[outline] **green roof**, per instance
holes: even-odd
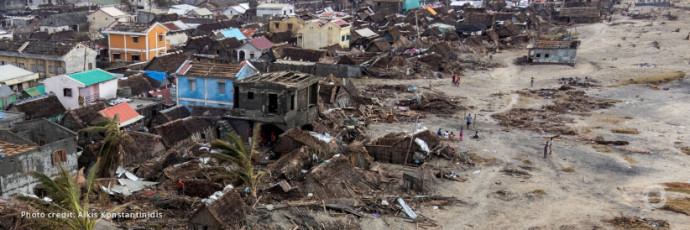
[[[119,0],[95,0],[92,2],[98,3],[100,5],[112,5],[119,4],[122,2]]]
[[[86,86],[87,86],[102,82],[109,80],[115,79],[117,78],[113,75],[109,73],[99,69],[93,69],[95,70],[91,70],[83,72],[71,74],[66,75],[73,79],[82,83]]]
[[[44,85],[40,85],[35,87],[29,88],[23,91],[26,93],[31,97],[39,96],[45,94],[45,87]]]

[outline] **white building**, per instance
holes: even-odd
[[[249,4],[247,3],[241,3],[241,4],[229,7],[221,13],[229,18],[231,18],[238,15],[243,15],[249,8]]]
[[[67,109],[73,109],[89,103],[92,103],[99,99],[111,99],[116,98],[116,94],[118,86],[117,77],[109,73],[99,69],[95,69],[88,71],[65,75],[60,75],[48,78],[44,81],[46,94],[51,92],[56,95],[63,106]]]
[[[110,25],[115,21],[122,22],[129,22],[131,17],[125,13],[118,9],[114,7],[104,7],[87,16],[87,20],[89,23],[89,31],[97,31],[101,29],[105,28]]]
[[[257,6],[257,15],[258,17],[267,16],[280,16],[295,15],[294,11],[295,9],[294,5],[290,4],[269,4],[265,3]]]
[[[5,84],[9,87],[16,92],[20,92],[26,89],[30,88],[30,83],[38,79],[39,78],[39,74],[9,64],[0,66],[0,84]]]
[[[189,16],[197,18],[209,18],[209,19],[213,18],[213,13],[209,10],[206,8],[196,8],[191,10],[190,10],[188,14]]]
[[[168,14],[177,14],[181,16],[183,15],[187,15],[190,11],[197,8],[197,7],[191,5],[185,4],[181,4],[177,5],[173,5],[169,10],[168,8]]]

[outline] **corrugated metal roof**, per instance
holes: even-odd
[[[123,16],[126,15],[125,13],[118,9],[113,7],[103,7],[105,8],[101,8],[100,10],[109,15],[115,17],[119,16]]]
[[[91,70],[83,72],[70,74],[66,75],[73,79],[82,83],[86,86],[92,85],[98,83],[110,80],[116,79],[116,76],[113,75],[107,72],[100,69],[93,69],[95,70]]]
[[[370,29],[368,28],[362,28],[364,29],[355,30],[355,31],[359,36],[368,38],[371,37],[375,37],[379,35]]]
[[[232,28],[234,29],[229,29],[220,31],[220,32],[224,37],[229,38],[235,38],[238,40],[242,40],[246,39],[246,38],[241,31],[237,28]]]
[[[264,3],[257,6],[257,9],[281,9],[290,4],[270,4]]]
[[[131,107],[129,103],[125,102],[99,111],[99,115],[100,114],[114,120],[115,115],[117,115],[119,120],[120,126],[121,127],[131,124],[137,121],[142,119],[143,117]]]
[[[252,39],[248,42],[255,47],[260,50],[265,50],[271,48],[273,45],[273,43],[269,40],[263,36]]]

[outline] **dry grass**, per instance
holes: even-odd
[[[623,158],[625,160],[631,165],[633,165],[637,162],[632,157],[624,154],[620,154]]]
[[[629,230],[627,229],[644,230],[666,230],[670,229],[670,225],[667,221],[663,220],[659,220],[646,218],[635,217],[623,216],[621,213],[621,216],[610,220],[604,220],[604,222],[608,223],[614,226],[617,230],[621,229]]]
[[[662,184],[668,188],[677,188],[690,189],[690,183],[682,182],[667,182]]]
[[[690,194],[690,189],[682,188],[666,188],[665,191],[669,192],[673,192],[680,193]]]
[[[690,155],[690,147],[685,146],[681,146],[683,147],[680,147],[681,152],[686,153],[684,154]]]
[[[617,124],[621,122],[626,120],[633,119],[633,117],[627,116],[610,116],[612,117],[608,117],[600,118],[599,121],[612,124]]]
[[[649,149],[642,147],[624,146],[620,146],[615,148],[621,151],[632,153],[651,154],[651,152]]]
[[[547,193],[542,189],[536,189],[530,192],[533,194],[538,195],[544,195]]]
[[[606,145],[601,145],[597,144],[592,146],[597,152],[606,153],[610,153],[615,151],[610,147]]]
[[[677,80],[682,78],[687,74],[682,71],[674,71],[666,73],[647,76],[629,80],[630,81],[623,81],[619,83],[611,85],[611,87],[615,87],[627,85],[632,84],[656,84],[665,83]]]
[[[614,133],[627,134],[639,134],[640,132],[640,131],[634,128],[615,128],[610,130]]]
[[[575,172],[575,170],[571,167],[565,167],[567,168],[562,168],[561,171],[571,173]]]
[[[666,203],[662,209],[675,212],[684,214],[690,216],[690,199],[675,199],[671,198],[666,201]]]

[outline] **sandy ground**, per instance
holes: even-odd
[[[360,84],[406,84],[429,87],[452,96],[467,98],[460,104],[473,107],[472,113],[479,113],[477,129],[481,130],[479,140],[466,139],[462,142],[447,143],[462,149],[468,149],[483,157],[499,159],[500,164],[464,169],[458,166],[456,172],[468,180],[464,182],[443,182],[436,189],[437,194],[457,197],[469,204],[452,206],[441,210],[425,209],[416,211],[434,220],[444,229],[590,229],[598,227],[612,228],[601,221],[621,215],[649,217],[667,220],[673,229],[689,229],[690,216],[651,208],[644,205],[642,197],[644,188],[664,182],[690,182],[690,156],[682,153],[676,146],[676,141],[690,146],[690,125],[686,118],[690,111],[690,79],[664,84],[669,90],[654,90],[644,85],[632,85],[621,87],[606,87],[613,83],[650,74],[679,70],[690,73],[690,41],[684,39],[689,32],[690,12],[671,9],[672,13],[680,16],[678,21],[670,21],[663,17],[652,20],[634,20],[617,15],[611,23],[582,25],[572,28],[571,32],[579,32],[581,41],[576,67],[553,65],[514,66],[512,60],[526,54],[526,50],[512,50],[493,55],[493,60],[503,60],[509,67],[485,71],[465,72],[460,88],[451,86],[450,79],[426,79],[404,80],[361,79]],[[591,145],[572,137],[565,137],[555,141],[553,157],[542,159],[543,144],[550,134],[513,129],[507,130],[489,116],[516,107],[538,107],[549,101],[522,97],[510,92],[529,87],[530,77],[536,77],[535,88],[553,88],[559,86],[557,79],[563,77],[589,77],[601,81],[602,87],[584,89],[591,97],[621,100],[609,109],[594,110],[588,117],[574,116],[576,122],[569,125],[579,130],[588,130],[607,139],[630,141],[630,146],[648,148],[652,154],[622,153],[601,153],[594,150]],[[459,111],[452,117],[430,115],[420,121],[422,125],[434,131],[440,128],[458,133],[465,111]],[[362,219],[362,227],[366,229],[414,229],[416,226],[394,219]],[[411,123],[381,124],[370,125],[369,135],[376,136],[392,131],[408,131],[415,125]],[[523,160],[532,161],[531,179],[508,176],[498,171],[506,167],[524,165]],[[610,128],[637,128],[641,134],[614,134]],[[507,191],[508,196],[500,200],[493,194],[500,190]],[[656,64],[656,67],[637,67],[638,63]],[[542,189],[545,195],[532,195],[530,191]],[[560,170],[571,166],[576,172],[568,173]],[[651,45],[652,41],[659,41],[660,50]],[[624,160],[624,155],[633,159],[634,163]],[[500,91],[504,96],[491,95]],[[398,95],[398,100],[410,95]],[[633,119],[619,119],[628,115]],[[679,27],[681,32],[671,32]]]

